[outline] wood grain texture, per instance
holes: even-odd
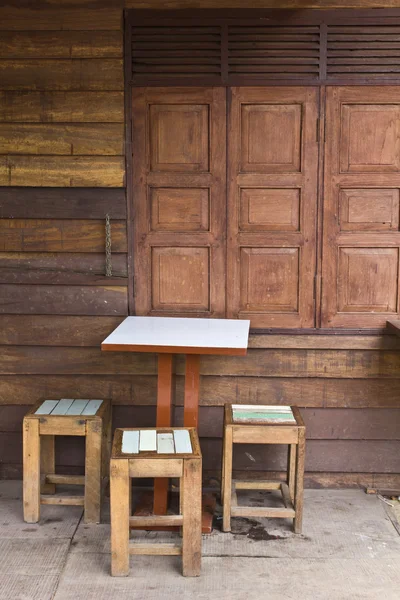
[[[0,159],[0,185],[32,186],[69,187],[124,187],[125,166],[123,157],[89,157],[81,156],[77,157],[65,156],[60,157],[54,156],[13,156],[6,157],[4,162],[6,174],[3,178],[2,163]]]
[[[8,253],[0,253],[0,268],[6,272],[12,272],[16,273],[23,272],[51,273],[64,273],[74,275],[105,275],[105,253],[59,253],[15,252]],[[120,254],[114,253],[112,256],[113,276],[127,277],[127,259],[125,254]]]
[[[128,278],[124,277],[116,277],[101,275],[94,275],[83,273],[72,273],[56,271],[32,270],[17,272],[10,271],[9,269],[0,269],[0,284],[42,285],[86,286],[128,287]]]
[[[364,378],[391,377],[396,378],[400,376],[400,353],[393,351],[334,350],[330,351],[302,350],[254,350],[249,351],[246,357],[219,357],[217,361],[215,357],[202,356],[201,369],[201,375],[238,375],[246,377],[256,376],[269,377],[298,377],[345,378]],[[183,362],[178,358],[177,365],[177,374],[183,374]]]
[[[373,8],[398,7],[396,0],[351,0],[349,3],[344,0],[258,0],[251,0],[246,4],[246,8],[278,8],[282,9],[331,8]],[[199,8],[199,2],[195,0],[125,0],[125,4],[126,8],[170,10],[189,8]],[[200,8],[244,8],[243,0],[202,0]]]
[[[105,221],[62,220],[12,219],[0,219],[0,252],[7,252],[105,252]],[[111,248],[113,252],[122,253],[127,252],[126,221],[111,221]]]
[[[43,124],[14,124],[2,123],[0,127],[0,154],[38,155],[42,154],[74,156],[84,155],[89,156],[117,156],[123,154],[123,124],[71,124],[65,125]]]
[[[68,91],[0,91],[0,122],[42,123],[54,123],[58,122],[69,123],[117,122],[122,124],[124,116],[124,95],[122,91],[84,91],[80,92]]]
[[[33,70],[31,60],[0,60],[0,90],[56,90],[101,90],[119,91],[123,89],[122,59],[36,59]]]
[[[123,51],[123,45],[122,32],[118,31],[3,31],[0,38],[0,56],[5,59],[72,58],[109,58],[122,57]]]
[[[306,470],[316,472],[343,472],[344,464],[346,472],[385,473],[398,473],[400,465],[399,453],[400,441],[326,440],[307,440]],[[281,471],[286,468],[287,454],[287,449],[280,445],[267,446],[248,444],[242,444],[234,458],[233,465],[233,470],[246,471],[250,472],[263,470],[268,471]],[[220,469],[222,449],[221,440],[202,438],[203,463],[206,469]]]
[[[0,370],[0,374],[91,374],[104,375],[111,374],[130,375],[134,374],[149,375],[156,373],[155,357],[151,355],[122,353],[102,353],[100,349],[84,348],[61,348],[55,353],[51,347],[29,347],[12,346],[4,348],[3,361]]]
[[[99,347],[101,343],[122,321],[122,317],[102,317],[42,315],[0,315],[0,345],[39,345],[62,346],[90,346]]]
[[[114,315],[128,315],[128,302],[127,291],[126,287],[96,286],[89,286],[31,285],[22,285],[3,284],[0,302],[0,314],[39,314]]]
[[[0,6],[0,23],[1,30],[31,31],[40,30],[120,30],[122,25],[122,3],[118,0],[112,4],[99,0],[72,5],[67,2],[63,1],[60,6],[42,0],[36,3],[22,2],[15,0],[8,0],[6,5]]]
[[[335,474],[353,473],[357,474],[366,473],[370,477],[375,474],[390,474],[394,475],[399,472],[399,456],[400,442],[396,440],[388,441],[350,440],[307,440],[306,471],[316,473],[325,473],[325,479],[328,480],[327,473],[331,476]],[[251,478],[253,472],[258,473],[264,470],[264,478],[269,475],[266,471],[276,472],[286,470],[287,450],[284,446],[260,446],[251,444],[238,446],[239,450],[233,461],[233,477],[238,477],[237,472],[246,472],[245,478]],[[67,439],[57,440],[56,453],[58,457],[56,464],[71,467],[78,467],[84,465],[84,437],[72,441]],[[220,470],[222,454],[222,443],[221,439],[203,438],[201,442],[203,461],[203,469],[217,474]],[[20,463],[22,458],[22,451],[20,439],[20,433],[1,433],[0,438],[0,448],[2,452],[3,462],[7,464]],[[351,477],[347,477],[347,483],[351,482]],[[355,481],[360,478],[356,474]]]
[[[104,219],[107,213],[111,219],[126,219],[126,199],[124,190],[115,188],[33,188],[7,187],[0,190],[0,218],[47,219]]]
[[[155,419],[155,403],[157,384],[156,375],[123,375],[119,374],[108,376],[100,373],[92,376],[80,375],[76,376],[66,375],[32,375],[4,376],[0,378],[0,405],[25,405],[32,404],[36,399],[56,397],[85,398],[96,398],[107,397],[112,398],[114,404],[130,405],[143,403],[147,404],[152,412],[150,417],[140,423],[144,426],[154,425]],[[119,425],[124,427],[128,423],[136,425],[127,420]]]

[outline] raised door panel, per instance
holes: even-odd
[[[300,104],[266,104],[250,103],[241,105],[241,113],[240,117],[241,131],[240,147],[241,151],[241,171],[259,173],[296,172],[300,171],[301,161],[300,154],[302,117]]]
[[[134,235],[134,296],[136,313],[158,315],[225,316],[226,163],[226,97],[224,88],[143,88],[133,90],[133,193]]]
[[[322,280],[322,327],[384,327],[388,317],[399,312],[399,255],[400,243],[399,220],[400,166],[400,88],[387,86],[380,88],[372,87],[331,87],[327,89],[327,110],[325,156],[324,225]]]
[[[317,135],[318,95],[316,88],[294,87],[280,88],[276,87],[248,88],[232,88],[228,122],[228,270],[227,289],[228,317],[250,318],[252,328],[275,327],[314,327],[314,281],[316,257],[315,241],[317,189],[318,149]]]

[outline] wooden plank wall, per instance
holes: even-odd
[[[156,364],[154,355],[101,354],[98,344],[128,313],[126,212],[123,147],[122,6],[177,8],[196,6],[199,2],[136,2],[117,0],[77,0],[64,2],[7,0],[0,8],[0,237],[0,477],[21,477],[21,422],[28,405],[43,397],[111,397],[115,405],[114,426],[153,426],[155,417]],[[212,484],[219,477],[223,404],[227,402],[296,404],[301,407],[308,428],[307,457],[307,485],[390,485],[400,484],[400,361],[399,342],[392,336],[259,335],[251,337],[251,348],[246,358],[205,358],[202,362],[200,428],[205,470]],[[251,470],[256,477],[265,469],[281,472],[285,456],[280,452],[247,446],[234,455],[237,472]],[[57,454],[60,471],[83,469],[83,444],[75,438],[59,440]],[[105,278],[104,223],[107,212],[112,220],[113,278]],[[176,361],[176,419],[182,419],[183,362]],[[246,6],[313,7],[316,2],[250,2]],[[394,6],[394,2],[353,2],[354,6]],[[319,2],[324,7],[351,5],[347,3]],[[230,1],[217,5],[239,7],[243,3]],[[201,3],[206,8],[215,7],[216,1]]]

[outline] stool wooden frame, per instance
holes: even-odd
[[[68,415],[34,414],[46,401],[41,401],[31,408],[23,419],[23,501],[25,522],[36,523],[40,518],[40,504],[84,506],[84,523],[100,523],[100,517],[102,493],[108,477],[111,442],[111,413],[112,409],[110,400],[102,400],[101,404],[94,415]],[[59,436],[85,436],[85,476],[55,474],[55,438]],[[56,484],[84,485],[84,496],[73,495],[69,496],[56,494]]]
[[[129,572],[129,555],[182,555],[182,568],[184,576],[199,576],[201,567],[201,532],[202,514],[201,505],[202,459],[196,428],[132,428],[115,430],[110,466],[111,534],[111,576],[127,576]],[[132,516],[131,487],[131,478],[142,478],[165,477],[180,478],[180,514]],[[155,452],[141,452],[133,454],[122,453],[122,432],[154,430],[158,433],[168,433],[185,429],[189,432],[192,449],[192,454],[159,454]],[[163,543],[141,544],[129,541],[130,527],[142,529],[154,527],[182,526],[182,544],[169,544]]]
[[[257,517],[294,518],[294,533],[301,533],[302,529],[304,474],[305,444],[305,426],[299,411],[296,407],[291,406],[296,425],[275,423],[271,424],[245,422],[241,423],[233,422],[232,405],[225,405],[223,460],[221,494],[223,509],[223,532],[231,531],[231,517]],[[274,481],[241,481],[232,479],[232,466],[233,444],[288,444],[288,465],[286,482]],[[284,507],[261,507],[239,506],[237,500],[237,490],[281,490]]]

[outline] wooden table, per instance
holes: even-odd
[[[184,427],[198,427],[199,390],[200,376],[200,355],[245,355],[247,350],[250,321],[246,320],[152,317],[127,317],[101,344],[102,351],[149,352],[158,354],[157,412],[156,427],[171,427],[173,367],[173,355],[186,354],[184,397]],[[168,479],[155,479],[153,514],[167,514]]]

